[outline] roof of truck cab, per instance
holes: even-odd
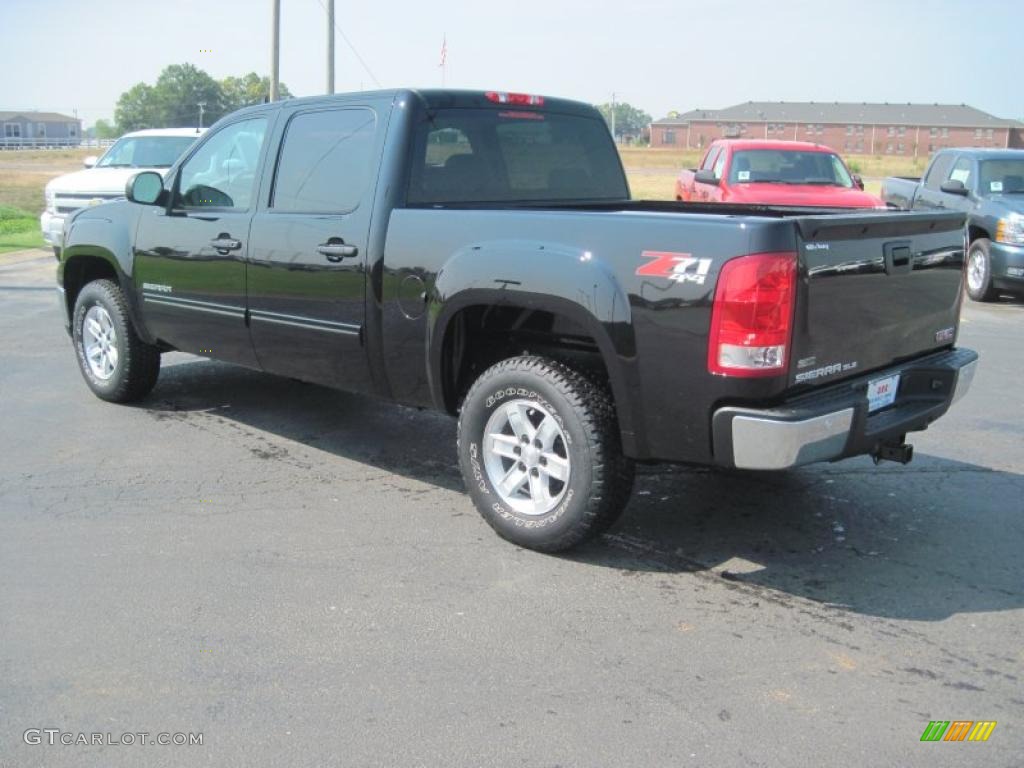
[[[773,140],[739,139],[719,139],[712,142],[716,145],[723,145],[728,146],[735,150],[755,150],[808,151],[835,154],[835,150],[827,146],[810,142]]]
[[[976,157],[990,159],[1019,159],[1024,157],[1024,149],[991,148],[954,147],[941,149],[937,154],[963,154]]]
[[[552,111],[592,116],[597,112],[592,105],[578,101],[534,94],[543,100],[541,104],[529,105],[495,103],[487,98],[487,93],[520,93],[509,91],[486,91],[443,89],[415,89],[407,88],[352,92],[288,99],[268,104],[259,104],[244,108],[239,112],[258,111],[269,106],[284,107],[327,105],[334,103],[350,103],[355,101],[406,96],[419,99],[427,109],[456,108],[500,108],[529,111],[533,110]]]
[[[206,130],[205,128],[187,127],[175,128],[143,129],[124,134],[123,137],[144,137],[148,136],[165,137],[181,137],[185,136],[198,137]]]

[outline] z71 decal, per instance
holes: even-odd
[[[696,259],[689,254],[683,253],[652,251],[642,251],[642,257],[653,260],[637,269],[635,273],[637,276],[665,278],[677,282],[688,282],[703,285],[710,270],[712,259]]]

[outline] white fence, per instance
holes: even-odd
[[[33,138],[9,137],[0,137],[0,150],[14,150],[88,148],[105,149],[114,143],[115,139],[99,139],[47,138],[43,137]]]

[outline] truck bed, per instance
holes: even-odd
[[[615,201],[520,205],[460,204],[394,210],[389,225],[383,306],[400,300],[398,287],[408,274],[438,274],[436,288],[442,314],[421,320],[424,333],[431,337],[430,324],[458,310],[459,285],[470,285],[486,303],[529,302],[539,309],[557,305],[579,307],[604,327],[586,331],[609,338],[615,360],[609,372],[618,402],[629,403],[634,413],[622,408],[623,433],[635,433],[638,443],[629,450],[637,458],[706,462],[711,444],[709,413],[719,404],[774,403],[952,346],[959,307],[963,258],[962,216],[955,213],[884,212],[688,203],[667,201]],[[715,287],[723,264],[745,254],[791,252],[799,270],[792,338],[785,375],[761,378],[722,377],[709,373],[706,363]],[[392,341],[386,371],[397,398],[415,405],[445,405],[416,400],[430,371],[408,365],[418,357],[420,333],[402,316],[384,317],[382,335]],[[668,254],[707,264],[707,273],[680,282],[643,271],[653,254]]]
[[[888,177],[883,181],[880,195],[883,201],[891,208],[907,210],[912,208],[915,195],[921,181],[920,177],[907,177],[895,176]]]

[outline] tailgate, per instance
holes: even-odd
[[[964,215],[956,213],[884,213],[796,217],[798,258],[801,266],[788,383],[813,387],[874,370],[954,344],[958,324],[964,259]]]

